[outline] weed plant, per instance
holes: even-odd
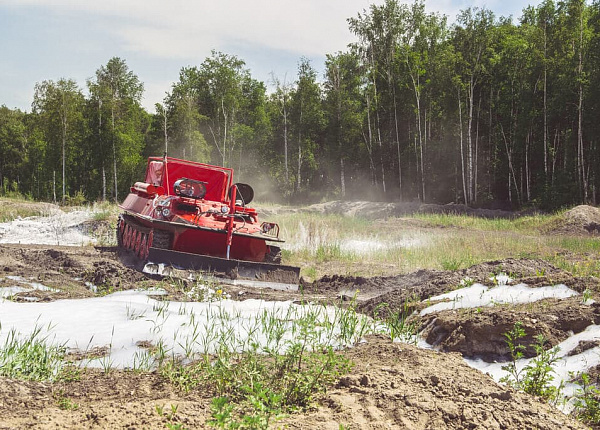
[[[522,232],[541,231],[554,222],[560,217],[560,214],[548,215],[538,215],[513,218],[486,218],[464,215],[442,214],[414,214],[412,217],[432,226],[439,227],[455,227],[473,230],[494,231],[505,231]]]
[[[127,319],[148,323],[151,336],[159,339],[155,347],[138,350],[134,355],[132,371],[145,372],[158,368],[158,372],[174,386],[185,392],[195,389],[207,390],[215,396],[213,426],[265,428],[284,414],[308,407],[316,395],[324,391],[342,375],[350,370],[352,364],[340,353],[340,349],[354,345],[366,335],[372,333],[387,333],[394,339],[409,339],[414,333],[414,325],[406,323],[409,305],[379,320],[358,314],[355,300],[345,307],[308,304],[283,306],[275,305],[250,316],[239,310],[231,310],[220,301],[210,302],[199,312],[180,306],[178,310],[172,309],[168,301],[156,301],[151,311],[142,312],[127,304],[125,312]],[[48,341],[48,335],[42,337],[42,328],[38,327],[23,341],[13,329],[0,352],[0,375],[15,378],[41,380],[77,380],[79,369],[65,362],[65,347],[53,345]],[[88,361],[88,365],[95,363],[107,374],[113,371],[115,364],[111,355],[115,330],[113,326],[108,354]],[[167,322],[178,327],[169,346],[162,336]],[[65,398],[60,400],[60,407],[70,409],[77,406]],[[184,319],[183,323],[168,320],[175,318]]]
[[[406,323],[408,307],[390,315],[387,319],[377,321],[356,312],[354,300],[346,308],[313,305],[265,308],[253,318],[245,318],[241,312],[226,312],[219,303],[211,304],[205,314],[188,313],[187,335],[177,341],[177,352],[171,350],[170,356],[158,359],[160,374],[177,388],[185,392],[196,389],[208,390],[214,395],[212,425],[221,428],[236,428],[240,427],[265,428],[283,414],[308,407],[316,395],[324,390],[351,368],[351,364],[337,350],[355,344],[367,334],[378,332],[388,333],[395,339],[412,339],[416,326]]]
[[[79,409],[79,404],[75,402],[68,397],[63,390],[59,390],[58,392],[53,395],[56,401],[57,406],[62,410],[75,410]]]
[[[587,373],[581,373],[580,378],[582,383],[582,387],[576,391],[573,404],[574,408],[572,414],[579,419],[589,425],[596,426],[600,423],[600,390],[596,385],[592,383],[591,378]]]
[[[517,361],[523,358],[523,353],[527,347],[519,342],[526,336],[525,331],[521,322],[516,322],[511,330],[505,334],[506,342],[511,355],[511,362],[501,368],[509,373],[500,379],[500,381],[526,393],[538,396],[555,403],[560,399],[562,384],[558,388],[552,385],[554,378],[552,366],[556,363],[558,359],[557,355],[559,351],[558,346],[547,350],[545,347],[546,340],[543,335],[536,336],[534,347],[536,355],[530,362],[519,370]]]

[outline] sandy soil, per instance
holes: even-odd
[[[274,428],[314,429],[340,429],[340,424],[353,429],[518,429],[522,428],[573,429],[586,427],[537,398],[518,393],[465,364],[463,356],[477,356],[489,359],[507,359],[508,352],[503,334],[517,321],[522,321],[530,338],[542,332],[549,340],[549,347],[593,324],[600,324],[600,304],[583,305],[580,298],[560,300],[548,300],[534,304],[485,308],[478,312],[448,311],[433,313],[417,319],[422,334],[438,351],[418,349],[414,346],[392,342],[379,336],[371,336],[356,347],[342,353],[354,363],[351,373],[343,377],[309,410],[288,416],[274,424]],[[204,428],[210,413],[211,392],[196,390],[189,393],[180,392],[157,374],[114,370],[107,374],[97,370],[86,370],[79,381],[56,383],[26,382],[0,378],[0,429],[109,428],[167,428],[168,424],[176,422],[189,429]],[[271,300],[308,300],[348,303],[354,296],[359,311],[372,315],[401,309],[407,301],[415,309],[424,306],[418,301],[452,290],[467,276],[478,282],[487,282],[490,273],[504,272],[532,287],[562,283],[579,292],[590,289],[597,301],[600,281],[592,278],[577,278],[542,261],[529,259],[509,259],[481,264],[455,272],[423,270],[404,275],[371,278],[331,276],[304,285],[301,292],[228,286],[226,290],[236,299],[259,298]],[[33,245],[0,245],[0,287],[8,286],[7,276],[18,276],[39,282],[58,291],[36,291],[36,297],[42,301],[95,296],[88,283],[96,285],[101,293],[126,289],[165,286],[161,280],[140,273],[129,256],[112,247],[68,247]],[[64,410],[60,403],[65,397],[77,404],[77,408]],[[172,405],[178,408],[173,417],[156,411],[162,407],[169,411]],[[581,220],[559,231],[582,227]],[[23,293],[17,293],[12,299],[22,300]],[[596,345],[581,344],[581,350]],[[173,290],[170,298],[180,299]]]
[[[291,415],[275,423],[274,427],[298,429],[339,429],[341,423],[347,428],[362,429],[578,429],[586,427],[539,400],[496,383],[489,377],[467,366],[458,354],[425,351],[409,345],[394,343],[377,336],[369,336],[365,342],[344,353],[355,364],[352,373],[341,378],[338,383],[322,396],[315,407],[303,413]],[[120,428],[132,429],[163,428],[172,421],[191,429],[204,428],[209,412],[210,394],[197,391],[186,394],[176,391],[155,374],[137,374],[130,372],[114,371],[107,375],[99,371],[87,371],[79,382],[60,384],[33,383],[3,379],[0,385],[0,429],[92,428],[97,429]],[[77,410],[62,410],[57,404],[64,395],[78,404]],[[171,405],[178,407],[174,418],[157,414],[157,407],[170,411]]]

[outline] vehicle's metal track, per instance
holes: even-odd
[[[182,269],[201,271],[223,276],[233,279],[240,278],[259,280],[270,282],[297,284],[299,279],[299,267],[281,265],[281,251],[279,247],[270,246],[270,250],[263,263],[222,258],[182,252],[170,249],[172,238],[171,233],[150,228],[141,225],[131,215],[123,214],[119,216],[117,227],[117,242],[119,247],[132,252],[142,263],[149,262],[168,265]]]

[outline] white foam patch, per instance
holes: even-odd
[[[96,243],[95,239],[82,232],[80,227],[82,223],[92,218],[94,213],[93,209],[84,209],[82,210],[76,210],[66,213],[59,211],[55,211],[47,216],[38,216],[23,218],[18,218],[10,222],[4,223],[0,223],[0,243],[15,244],[28,244],[61,245],[79,246]]]
[[[22,284],[26,285],[31,289],[43,291],[58,291],[58,290],[51,288],[37,282],[32,281],[24,278],[20,276],[10,275],[5,278],[16,282]]]
[[[160,291],[123,291],[102,297],[72,300],[61,300],[45,303],[19,303],[8,301],[0,301],[0,346],[4,343],[11,329],[16,329],[21,336],[26,337],[37,327],[47,328],[48,340],[53,343],[84,351],[97,347],[110,347],[110,362],[113,367],[125,368],[134,366],[134,361],[147,351],[136,344],[141,341],[150,341],[154,346],[162,342],[171,355],[189,356],[191,349],[196,353],[214,352],[221,342],[234,338],[244,339],[255,329],[258,320],[268,315],[276,315],[287,328],[284,333],[284,338],[290,339],[293,321],[311,309],[316,309],[320,312],[319,321],[334,321],[334,310],[330,308],[295,305],[291,302],[271,302],[251,299],[241,302],[226,300],[211,302],[178,302],[158,301],[149,296],[164,293]],[[82,364],[100,367],[103,359],[98,359]],[[266,344],[266,336],[260,333],[257,340],[259,344]]]
[[[413,237],[406,237],[395,241],[372,239],[348,239],[340,242],[340,247],[342,251],[363,255],[373,254],[373,253],[396,248],[412,248],[422,246],[425,241],[423,238]]]
[[[8,298],[18,293],[23,292],[29,291],[31,290],[22,287],[16,286],[13,286],[9,287],[4,287],[0,288],[0,297],[3,298]]]
[[[496,287],[489,288],[481,284],[475,284],[471,286],[455,290],[448,293],[429,298],[430,301],[437,301],[446,300],[423,309],[420,313],[421,316],[445,310],[491,306],[498,304],[518,304],[529,303],[545,299],[552,298],[562,299],[578,295],[578,293],[563,284],[532,288],[524,284],[520,284],[512,286],[508,285],[500,285]]]

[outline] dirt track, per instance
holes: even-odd
[[[291,428],[337,428],[340,423],[355,428],[582,428],[582,425],[540,401],[497,384],[489,377],[467,366],[459,355],[506,358],[507,351],[503,335],[516,321],[523,321],[529,334],[544,333],[553,345],[566,338],[570,331],[580,331],[590,324],[600,322],[600,305],[584,306],[580,300],[571,299],[542,306],[502,307],[488,308],[474,316],[465,312],[449,311],[430,314],[420,320],[423,336],[440,350],[455,352],[448,354],[420,349],[375,337],[344,353],[355,364],[352,372],[321,398],[316,408],[305,413],[290,416],[276,425]],[[107,375],[98,371],[86,371],[81,381],[55,385],[2,379],[0,386],[0,428],[164,428],[167,420],[156,413],[156,405],[178,405],[178,420],[188,428],[202,428],[209,414],[210,393],[192,392],[185,395],[169,385],[156,374],[139,374],[123,371],[114,371]],[[237,287],[224,287],[235,297],[242,300],[252,297],[270,300],[310,300],[332,302],[343,302],[356,295],[357,307],[363,313],[384,312],[380,305],[387,302],[389,311],[399,308],[409,299],[417,308],[419,300],[454,289],[465,276],[484,282],[490,274],[505,271],[532,286],[561,282],[580,292],[587,288],[596,291],[600,290],[597,280],[576,278],[542,261],[513,259],[482,264],[456,272],[422,270],[411,274],[390,277],[366,278],[332,276],[304,286],[302,293]],[[0,245],[1,286],[9,284],[6,276],[15,275],[36,280],[60,291],[37,291],[36,296],[41,301],[94,296],[84,282],[94,283],[105,292],[126,289],[164,285],[160,280],[152,279],[128,266],[131,262],[113,248]],[[64,394],[80,405],[77,410],[64,411],[57,406],[57,399]],[[12,299],[19,300],[20,292]]]

